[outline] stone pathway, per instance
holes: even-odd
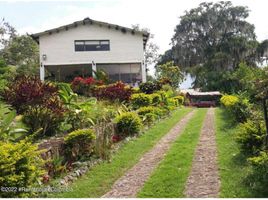
[[[220,186],[220,181],[217,163],[217,152],[215,134],[215,130],[214,123],[215,113],[214,108],[210,108],[207,114],[202,128],[200,137],[198,145],[196,150],[191,173],[187,181],[185,192],[186,197],[190,197],[192,198],[196,197],[200,198],[209,197],[214,197],[214,198],[218,197]]]
[[[131,197],[135,197],[136,195],[143,186],[146,180],[148,179],[152,172],[164,157],[166,153],[170,147],[172,143],[183,131],[185,127],[188,122],[192,117],[195,111],[195,109],[189,113],[182,119],[164,136],[160,140],[151,150],[143,155],[139,162],[135,165],[129,170],[119,179],[113,185],[111,190],[102,197],[109,198],[118,198]]]

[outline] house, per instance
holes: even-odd
[[[76,76],[94,76],[93,71],[100,69],[106,72],[111,80],[116,81],[120,80],[126,83],[133,84],[142,82],[146,82],[146,73],[144,55],[145,46],[149,36],[149,32],[140,31],[108,23],[93,20],[89,18],[85,18],[84,20],[74,22],[74,23],[31,35],[39,44],[40,52],[40,76],[41,80],[48,78],[60,81],[70,81]]]

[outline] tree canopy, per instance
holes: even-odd
[[[228,91],[230,84],[228,74],[236,69],[242,61],[254,67],[267,46],[265,42],[261,49],[254,33],[254,26],[246,21],[246,19],[249,15],[249,11],[247,7],[239,6],[233,6],[230,1],[221,1],[217,3],[202,3],[196,8],[186,11],[185,15],[180,17],[180,23],[176,26],[174,35],[172,39],[172,56],[168,55],[161,56],[163,57],[173,58],[176,64],[182,67],[183,71],[190,73],[194,79],[193,87],[199,87],[204,90],[219,90]]]
[[[3,19],[0,23],[0,59],[4,61],[7,65],[12,65],[17,67],[17,71],[18,73],[29,74],[38,74],[39,62],[39,52],[37,43],[29,36],[27,35],[18,35],[14,27],[13,27],[7,22]]]
[[[157,69],[156,70],[156,74],[158,79],[166,79],[170,80],[171,84],[171,85],[174,89],[178,88],[179,84],[184,80],[184,76],[179,67],[173,64],[175,63],[171,61],[161,65],[158,65]]]

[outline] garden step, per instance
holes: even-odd
[[[215,108],[210,108],[207,114],[202,128],[200,137],[198,145],[196,149],[191,173],[187,181],[185,192],[186,197],[194,198],[195,197],[199,198],[210,197],[214,197],[214,198],[218,197],[219,192],[220,188],[220,181],[217,162],[217,151],[215,135],[214,119],[215,117]]]
[[[172,143],[183,131],[186,125],[193,116],[195,112],[195,109],[189,113],[182,119],[164,136],[160,140],[151,150],[143,155],[139,162],[135,165],[129,170],[119,179],[115,182],[110,191],[101,197],[109,198],[114,197],[114,198],[119,197],[135,197],[136,195],[142,187],[153,171],[164,157],[166,153],[169,149]]]

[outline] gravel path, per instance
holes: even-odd
[[[172,143],[182,132],[188,122],[192,117],[195,111],[195,109],[189,113],[182,119],[164,136],[160,140],[151,150],[143,155],[139,162],[135,165],[129,170],[119,179],[113,185],[111,190],[102,197],[108,198],[115,197],[113,198],[120,197],[120,198],[127,197],[135,197],[138,192],[143,186],[145,182],[149,177],[151,173],[163,158],[170,147]]]
[[[196,197],[200,198],[209,197],[214,197],[214,198],[218,197],[220,186],[220,182],[217,163],[217,152],[215,136],[215,130],[214,123],[215,113],[214,108],[210,108],[206,116],[201,132],[201,134],[197,148],[195,152],[195,157],[193,161],[192,171],[187,181],[185,192],[186,197],[192,197],[190,198]]]

